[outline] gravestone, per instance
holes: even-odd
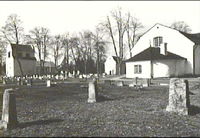
[[[181,115],[188,115],[189,113],[188,114],[188,109],[190,105],[189,93],[188,82],[187,80],[176,78],[172,78],[171,80],[170,78],[169,95],[169,104],[166,109],[166,111],[171,112],[175,112]]]
[[[79,78],[82,79],[84,77],[81,75],[79,75]]]
[[[75,71],[73,69],[73,76],[75,76]]]
[[[120,86],[124,86],[123,81],[116,81],[116,85],[122,87]]]
[[[77,74],[78,75],[80,75],[80,71],[78,69]]]
[[[2,78],[2,83],[5,84],[6,84],[6,82],[5,78]]]
[[[17,116],[16,105],[16,101],[14,91],[13,89],[6,89],[4,92],[3,97],[3,101],[2,116],[2,120],[0,122],[0,129],[8,129],[16,127],[17,123],[18,125]]]
[[[97,94],[98,96],[97,87],[97,81],[95,77],[93,80],[89,82],[88,87],[88,103],[95,103],[96,102]]]
[[[21,78],[19,76],[17,79],[17,85],[23,85],[22,82]]]
[[[51,87],[51,80],[47,80],[46,83],[47,81],[47,87]]]
[[[32,86],[32,78],[28,78],[27,83],[28,86]]]
[[[148,79],[144,79],[143,82],[143,87],[149,87],[150,85],[150,79],[146,78]]]

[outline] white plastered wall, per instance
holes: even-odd
[[[106,59],[105,66],[105,73],[109,75],[110,73],[111,70],[112,75],[116,74],[116,61],[112,58],[114,57],[110,56]]]
[[[150,61],[139,61],[137,62],[126,62],[126,78],[133,78],[137,77],[142,78],[150,78],[150,70],[151,66],[150,65]],[[141,65],[142,67],[142,73],[140,74],[134,74],[134,65]]]
[[[153,76],[154,78],[163,77],[177,76],[181,76],[184,75],[185,69],[185,62],[187,61],[183,60],[155,60],[157,61],[153,61]]]
[[[159,24],[156,24],[156,25],[143,35],[140,39],[136,44],[132,51],[132,54],[133,56],[141,52],[151,46],[149,45],[153,46],[153,38],[158,36],[162,36],[163,38],[163,42],[166,43],[167,43],[167,51],[181,56],[187,59],[188,62],[185,65],[186,71],[185,69],[185,74],[192,74],[193,72],[193,49],[194,43],[183,35],[180,32],[170,28],[164,26]]]
[[[14,75],[14,59],[12,53],[12,49],[10,45],[7,45],[6,50],[6,76],[9,77],[13,77]],[[10,52],[10,57],[8,57],[8,53]]]

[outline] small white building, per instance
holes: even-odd
[[[120,74],[119,71],[119,59],[120,61],[119,57],[113,56],[109,56],[106,60],[104,64],[105,68],[105,73],[108,75],[112,75],[125,74],[125,70],[126,72],[125,67],[125,63],[123,60],[120,66]]]
[[[136,44],[132,51],[132,57],[126,61],[126,78],[133,78],[137,77],[142,78],[146,78],[169,77],[177,76],[192,75],[200,75],[200,33],[196,34],[192,34],[184,33],[163,25],[159,24],[155,24],[155,25],[142,35]]]
[[[29,45],[27,45],[11,44],[7,46],[6,55],[6,76],[9,77],[20,76],[22,75],[21,70],[23,73],[23,75],[32,75],[36,73],[36,59],[34,55],[34,49]],[[20,67],[21,65],[21,69],[20,71]]]
[[[110,56],[106,59],[105,64],[105,73],[109,75],[115,75],[116,73],[116,67],[117,61],[114,59],[116,59],[115,56]]]

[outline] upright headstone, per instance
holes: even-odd
[[[95,77],[93,80],[89,82],[88,87],[88,103],[95,103],[96,102],[97,94],[98,96],[97,89],[97,81]]]
[[[124,86],[124,85],[123,81],[116,81],[116,85],[122,87],[120,86]]]
[[[172,78],[171,80],[170,78],[169,95],[169,104],[166,109],[166,111],[171,112],[175,112],[182,115],[187,115],[189,114],[188,109],[190,105],[189,93],[188,82],[187,80],[176,78]]]
[[[47,87],[51,87],[51,80],[47,80]]]
[[[16,101],[14,91],[13,89],[6,89],[4,92],[3,97],[3,101],[2,116],[2,120],[0,122],[0,128],[2,128],[7,129],[16,127],[17,123],[18,125],[17,116],[16,105]]]
[[[6,84],[6,82],[5,78],[2,78],[2,83],[5,84]]]
[[[145,87],[149,87],[150,85],[150,79],[146,78],[148,79],[144,79],[143,82],[143,86]]]
[[[21,79],[21,78],[18,77],[17,80],[17,85],[21,85],[21,81],[20,83]]]
[[[27,84],[28,86],[32,86],[32,78],[28,78],[27,80]]]

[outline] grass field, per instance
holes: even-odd
[[[4,132],[4,136],[9,136],[13,137],[18,136],[26,137],[31,136],[75,136],[150,136],[173,136],[177,137],[182,136],[200,136],[200,120],[199,122],[200,114],[200,93],[199,84],[194,83],[190,83],[190,90],[191,92],[190,99],[193,111],[192,111],[190,116],[180,116],[176,114],[169,113],[165,111],[168,101],[168,86],[161,86],[145,88],[140,91],[138,91],[133,88],[101,85],[101,90],[99,93],[99,98],[97,103],[91,104],[87,103],[88,94],[86,88],[80,88],[81,84],[70,83],[72,84],[60,84],[51,88],[46,88],[45,86],[21,87],[16,92],[17,108],[19,125],[18,128]]]

